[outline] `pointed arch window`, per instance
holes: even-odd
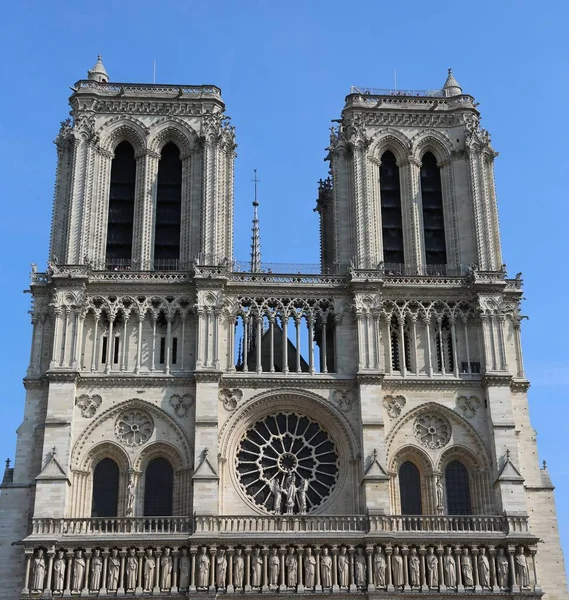
[[[144,516],[168,516],[172,515],[173,509],[173,488],[174,478],[173,469],[169,461],[163,457],[158,457],[149,462],[145,472],[144,503]]]
[[[394,154],[390,151],[386,151],[382,156],[380,170],[380,186],[383,252],[384,263],[390,268],[404,263],[403,228],[402,224],[401,197],[399,171]]]
[[[136,165],[134,150],[129,142],[123,141],[116,147],[111,169],[110,195],[109,200],[107,233],[106,256],[107,268],[122,267],[130,266],[132,251],[135,195]]]
[[[154,247],[154,265],[156,269],[169,268],[176,268],[180,253],[181,209],[182,168],[179,149],[174,143],[170,142],[162,150],[158,170],[156,205]]]
[[[91,514],[92,517],[116,517],[118,508],[119,468],[116,462],[110,458],[103,458],[96,466],[94,470],[93,477],[92,505]]]
[[[406,515],[422,515],[421,482],[419,469],[411,461],[406,461],[401,466],[399,470],[399,481],[401,505],[401,514]]]
[[[398,320],[396,316],[392,316],[390,323],[390,331],[391,353],[391,363],[393,371],[399,371],[401,362],[400,359],[400,346],[399,325]]]
[[[447,512],[451,515],[470,515],[472,513],[468,472],[465,466],[460,462],[455,460],[449,463],[445,470],[445,476],[447,503]]]
[[[420,171],[425,253],[425,260],[429,273],[438,275],[439,271],[444,272],[447,261],[442,192],[442,188],[440,170],[435,157],[431,152],[427,152],[423,157]]]
[[[452,373],[454,370],[454,351],[451,326],[447,317],[444,317],[436,334],[436,349],[437,371],[441,373]]]

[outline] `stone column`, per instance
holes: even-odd
[[[71,577],[73,561],[74,556],[75,556],[73,551],[69,551],[66,553],[67,563],[65,577],[65,582],[64,595],[66,596],[71,595]]]
[[[339,593],[340,589],[338,583],[338,568],[337,559],[338,549],[335,545],[331,550],[333,563],[332,570],[332,593]]]
[[[91,550],[85,550],[85,573],[83,585],[82,595],[89,596],[89,587],[90,565],[92,553]]]
[[[286,546],[280,546],[279,550],[280,558],[280,582],[279,591],[285,591],[287,588],[286,583],[285,564]]]
[[[322,591],[321,579],[320,564],[320,559],[321,551],[320,547],[315,547],[314,551],[315,555],[316,562],[315,571],[315,591]]]
[[[392,581],[392,555],[393,549],[391,544],[386,544],[385,550],[386,558],[386,588],[388,592],[394,592],[394,587]]]
[[[261,551],[263,559],[262,574],[262,581],[261,592],[269,592],[268,565],[268,556],[269,550],[267,546],[264,546]]]
[[[251,592],[250,578],[251,574],[251,553],[252,549],[251,546],[245,546],[245,573],[244,592]]]
[[[95,324],[93,334],[92,354],[91,365],[91,372],[95,372],[97,370],[97,366],[98,358],[97,354],[99,350],[98,345],[98,326],[100,318],[100,313],[96,311],[95,316]]]
[[[48,558],[47,572],[47,576],[44,581],[45,581],[44,596],[52,596],[51,586],[52,588],[53,566],[55,551],[53,550],[48,550],[47,554]]]
[[[490,592],[497,592],[498,590],[497,586],[496,569],[496,550],[495,546],[490,545],[488,548],[489,559],[490,573]]]
[[[137,587],[135,593],[137,595],[142,595],[143,591],[142,578],[143,572],[144,552],[141,548],[136,553],[138,558],[138,562]]]
[[[455,556],[456,575],[457,585],[457,592],[464,592],[465,590],[464,586],[462,582],[461,556],[462,555],[461,546],[455,546],[453,551]]]
[[[235,589],[234,585],[233,572],[233,566],[234,548],[227,548],[228,574],[228,580],[226,589],[227,593],[234,593]]]
[[[209,548],[210,559],[209,582],[209,593],[215,593],[216,591],[215,573],[216,569],[216,559],[217,549],[215,545]]]
[[[541,586],[538,579],[535,556],[537,551],[537,547],[531,546],[529,548],[531,556],[533,570],[534,578],[534,593],[541,593]]]
[[[196,572],[196,561],[197,547],[193,546],[190,549],[191,568],[189,592],[196,592],[196,582],[195,578]]]
[[[429,589],[427,578],[425,557],[426,555],[426,548],[423,544],[419,547],[420,563],[420,589],[423,591],[428,591]]]
[[[52,357],[50,363],[50,370],[58,366],[59,366],[61,357],[60,334],[61,324],[61,315],[62,311],[61,307],[55,307],[53,310],[54,317],[53,324],[54,322],[53,329],[54,331],[53,338]]]
[[[401,551],[403,562],[404,587],[404,590],[408,590],[410,587],[408,567],[408,560],[409,550],[408,546],[402,546]]]
[[[154,585],[153,594],[160,594],[161,584],[160,586],[161,573],[160,575],[161,561],[160,563],[162,553],[161,549],[157,549],[154,553],[156,563],[154,579]]]
[[[444,549],[442,545],[437,545],[436,551],[438,558],[438,572],[439,592],[442,588],[444,583],[444,574],[443,559],[443,555]]]
[[[133,241],[132,258],[139,263],[141,269],[152,269],[151,261],[153,253],[154,210],[155,204],[156,184],[160,154],[147,150],[136,155],[136,162],[135,205],[133,229]]]
[[[367,587],[368,591],[374,591],[375,587],[373,579],[373,563],[372,559],[373,551],[373,545],[366,545],[367,565],[367,573],[368,585]]]
[[[298,580],[297,578],[298,583],[297,590],[298,593],[304,593],[303,576],[303,556],[304,550],[300,546],[297,550],[297,570],[298,568],[297,574]]]
[[[125,582],[125,564],[127,551],[123,549],[119,551],[120,561],[120,570],[118,586],[117,595],[120,596],[125,596],[124,580]]]
[[[30,573],[31,561],[33,554],[33,549],[25,549],[25,555],[26,563],[25,570],[24,585],[22,590],[22,594],[29,594],[29,585]]]
[[[102,577],[100,590],[99,593],[102,596],[107,594],[107,580],[108,558],[110,553],[108,548],[104,548],[101,553],[103,561],[101,577]]]
[[[515,545],[508,545],[507,549],[509,558],[510,567],[511,589],[512,593],[521,591],[517,583],[514,555],[515,553]]]

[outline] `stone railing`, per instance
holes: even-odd
[[[138,596],[208,593],[341,593],[412,591],[436,594],[442,592],[496,594],[506,592],[524,592],[526,596],[541,594],[535,563],[536,546],[454,544],[446,545],[435,542],[424,544],[317,544],[308,542],[273,545],[260,544],[242,545],[167,545],[148,547],[118,544],[115,538],[108,543],[93,548],[51,546],[47,548],[38,546],[25,548],[25,574],[21,598],[42,594],[46,597],[79,595],[120,596],[131,594]]]

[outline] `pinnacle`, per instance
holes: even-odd
[[[88,71],[88,79],[96,81],[100,83],[107,83],[109,78],[108,74],[102,62],[102,54],[98,54],[97,62],[93,68]]]
[[[458,95],[462,94],[462,89],[460,85],[455,78],[452,72],[452,68],[449,68],[447,78],[443,87],[444,92],[445,90],[445,95],[450,96]]]

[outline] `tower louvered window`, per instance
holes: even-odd
[[[181,204],[182,168],[178,147],[173,143],[169,143],[164,146],[159,163],[157,187],[154,247],[154,268],[175,268],[179,259],[180,247]]]
[[[425,262],[431,274],[443,273],[446,266],[447,261],[443,206],[441,177],[435,156],[428,152],[423,156],[421,170],[421,190],[424,234]]]
[[[109,268],[130,266],[132,251],[135,194],[136,164],[133,147],[125,140],[116,147],[114,157],[112,161],[109,203],[106,252],[106,263]]]
[[[403,233],[401,207],[401,197],[399,171],[395,157],[392,152],[386,151],[381,158],[380,175],[381,213],[382,222],[383,252],[384,262],[388,266],[404,263]]]

